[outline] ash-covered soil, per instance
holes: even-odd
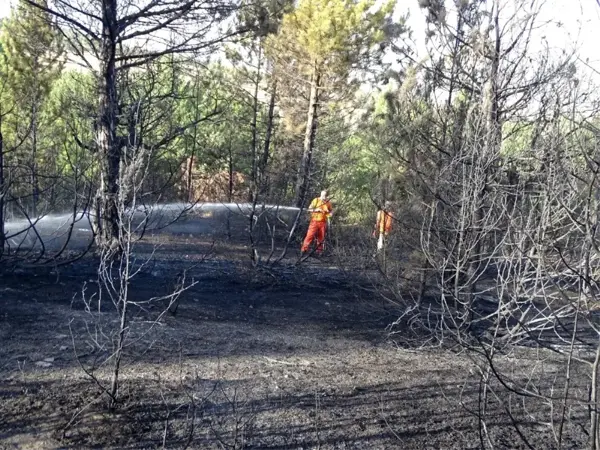
[[[391,338],[385,329],[400,313],[399,307],[383,300],[360,275],[339,271],[327,258],[294,267],[291,262],[268,269],[255,269],[243,259],[247,251],[242,244],[214,247],[207,243],[181,237],[156,248],[150,243],[138,250],[136,265],[153,256],[128,286],[132,307],[117,407],[109,413],[103,389],[110,385],[111,348],[117,323],[116,310],[107,296],[98,301],[96,263],[91,255],[73,265],[51,270],[22,270],[4,275],[0,282],[0,448],[45,449],[62,448],[330,449],[481,449],[478,409],[479,387],[469,358],[443,349],[420,349]],[[502,404],[487,409],[487,428],[497,448],[525,448]],[[553,438],[546,428],[533,422],[531,410],[519,421],[519,428],[536,448],[553,448]],[[176,314],[164,313],[165,301],[146,303],[150,298],[171,292],[186,268],[185,283],[196,283],[181,295]],[[566,448],[578,448],[584,441],[568,442]],[[518,416],[519,404],[515,401],[513,413]]]

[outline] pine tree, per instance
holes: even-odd
[[[17,105],[18,122],[26,125],[24,132],[29,155],[29,172],[31,187],[31,214],[36,217],[40,191],[37,166],[41,110],[54,82],[60,74],[64,65],[64,51],[60,37],[53,25],[50,16],[41,10],[21,0],[13,10],[10,18],[4,22],[0,36],[0,44],[3,48],[2,63],[8,89]],[[40,0],[39,4],[47,8],[47,0]]]
[[[389,20],[395,2],[388,2],[374,12],[375,0],[301,0],[295,10],[284,16],[279,33],[271,39],[268,45],[278,64],[285,67],[284,71],[296,77],[302,77],[309,86],[309,104],[306,121],[304,142],[296,189],[296,205],[300,207],[304,204],[309,186],[312,156],[315,144],[318,127],[318,122],[324,90],[346,89],[352,72],[365,68],[373,64],[383,53],[387,36],[385,30],[391,29]]]
[[[16,93],[25,94],[30,98],[43,100],[50,90],[52,82],[59,76],[64,64],[64,51],[61,39],[52,23],[50,15],[35,7],[21,0],[13,10],[10,18],[3,24],[0,42],[4,49],[8,80],[12,88]],[[39,0],[40,5],[47,7],[47,0]]]

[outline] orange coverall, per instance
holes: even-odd
[[[377,233],[384,235],[388,235],[391,231],[392,227],[393,217],[394,217],[392,213],[384,210],[380,210],[377,214],[376,221],[376,228],[374,232],[374,236],[377,236]]]
[[[330,201],[319,198],[314,198],[310,204],[309,209],[321,209],[323,212],[311,212],[311,221],[305,238],[301,250],[303,253],[308,251],[313,240],[317,240],[317,246],[316,250],[317,254],[321,254],[323,251],[323,244],[325,237],[327,225],[327,219],[331,214],[333,209]]]
[[[384,210],[380,210],[377,214],[375,231],[373,232],[373,236],[376,237],[378,236],[377,248],[377,252],[381,251],[384,247],[384,238],[391,232],[392,226],[392,222],[394,217],[392,213],[388,211]]]

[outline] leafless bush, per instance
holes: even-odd
[[[135,255],[134,250],[135,244],[147,225],[147,216],[140,221],[139,215],[138,200],[141,195],[150,154],[132,145],[132,154],[128,154],[127,165],[123,163],[119,181],[121,186],[130,186],[127,191],[123,190],[118,202],[119,227],[118,242],[115,247],[101,249],[94,291],[89,294],[85,285],[81,297],[89,319],[85,322],[87,354],[94,357],[89,359],[76,350],[76,356],[82,369],[94,382],[100,390],[100,394],[107,398],[109,410],[113,410],[117,405],[120,398],[120,375],[127,349],[143,352],[148,343],[152,329],[159,324],[163,316],[169,311],[173,313],[177,310],[179,297],[189,288],[195,284],[194,279],[188,281],[185,270],[172,282],[170,291],[164,294],[141,299],[130,290],[135,277],[140,274],[150,261],[151,256],[140,261]],[[102,369],[109,378],[108,380],[97,373]],[[80,348],[73,337],[74,350]],[[151,209],[143,208],[148,216],[152,213]],[[152,313],[157,307],[158,313]]]
[[[569,54],[553,63],[549,53],[534,56],[535,68],[528,67],[518,55],[531,55],[530,41],[539,10],[537,6],[525,14],[525,2],[513,2],[518,11],[513,17],[502,17],[500,2],[494,0],[485,11],[474,6],[457,6],[455,30],[448,34],[448,22],[433,20],[432,61],[440,61],[422,69],[433,78],[421,84],[430,97],[404,89],[391,101],[393,129],[388,157],[404,167],[403,196],[418,207],[421,217],[419,231],[410,228],[403,230],[415,244],[409,254],[420,263],[407,286],[401,283],[403,270],[399,264],[383,289],[397,297],[405,310],[392,329],[415,326],[436,339],[431,342],[447,345],[471,356],[481,388],[479,409],[473,412],[480,421],[480,447],[494,448],[494,439],[487,430],[489,405],[499,404],[511,413],[512,425],[527,447],[532,444],[518,417],[527,417],[552,432],[558,449],[568,447],[568,442],[581,442],[580,432],[589,435],[589,448],[600,448],[597,407],[598,321],[595,309],[598,302],[597,269],[598,173],[597,128],[588,120],[598,112],[594,102],[581,105],[594,89],[575,78],[576,69]],[[420,114],[418,128],[410,128],[409,113]],[[506,361],[512,359],[523,362],[518,371]],[[518,412],[512,409],[515,400],[523,406]],[[459,36],[472,36],[471,46]],[[410,291],[416,277],[421,285]]]

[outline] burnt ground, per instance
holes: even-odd
[[[44,449],[57,448],[340,449],[481,449],[477,409],[479,390],[469,358],[440,348],[413,348],[387,334],[386,328],[400,313],[399,306],[383,301],[358,274],[341,272],[327,260],[311,261],[299,267],[283,264],[268,270],[255,270],[242,258],[247,252],[243,245],[215,246],[188,238],[175,238],[156,250],[150,242],[138,249],[138,263],[155,251],[153,258],[130,283],[130,297],[140,305],[133,309],[121,377],[120,400],[114,412],[109,412],[101,389],[110,383],[107,359],[116,323],[115,309],[105,297],[98,309],[95,260],[90,256],[73,265],[51,270],[21,270],[4,275],[0,285],[0,448]],[[489,407],[487,426],[497,448],[524,448],[501,404]],[[198,282],[182,294],[176,314],[161,314],[165,302],[143,303],[147,299],[170,291],[178,273],[187,268],[186,280]],[[531,411],[518,424],[535,448],[552,448],[553,441],[546,428],[533,422]],[[567,448],[578,448],[582,440],[566,441]]]

